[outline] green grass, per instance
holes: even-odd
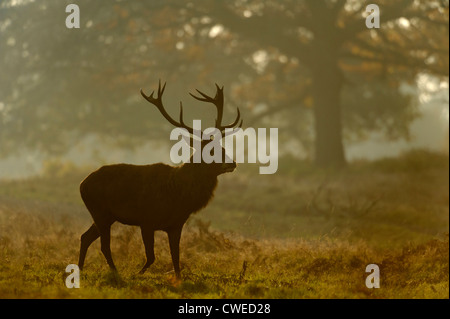
[[[68,164],[51,163],[42,176],[25,180],[0,182],[0,298],[449,298],[449,204],[448,156],[416,151],[395,159],[386,159],[374,162],[358,162],[339,172],[314,169],[306,163],[298,163],[289,158],[280,160],[280,173],[273,176],[258,175],[254,168],[243,165],[234,173],[221,177],[215,197],[207,208],[191,217],[183,232],[181,246],[182,282],[174,279],[166,234],[158,231],[155,245],[156,261],[144,275],[137,274],[146,260],[138,227],[114,225],[112,235],[112,253],[120,275],[109,272],[97,240],[89,249],[80,289],[65,288],[65,266],[77,262],[80,236],[91,224],[90,216],[79,199],[78,184],[89,170],[76,168]],[[365,285],[365,266],[372,263],[380,265],[381,289],[368,289]]]

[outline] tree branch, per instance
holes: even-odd
[[[302,103],[302,102],[305,98],[307,94],[307,91],[305,90],[297,97],[286,103],[273,107],[271,107],[265,111],[258,114],[250,118],[247,122],[247,126],[251,126],[252,124],[256,123],[265,117],[274,114],[294,108],[301,106],[305,107]]]
[[[280,15],[276,13],[272,13],[269,15],[259,16],[255,15],[247,18],[239,16],[223,1],[217,1],[214,12],[214,17],[232,31],[246,38],[250,41],[256,41],[262,45],[275,47],[287,55],[294,56],[307,63],[312,61],[309,45],[300,42],[298,37],[286,33],[286,30],[308,25],[308,18],[303,19],[299,19],[300,23],[291,19],[285,15]]]

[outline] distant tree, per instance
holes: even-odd
[[[342,131],[343,89],[347,85],[359,86],[362,82],[369,95],[383,95],[390,86],[397,89],[402,80],[406,77],[412,78],[419,72],[427,72],[448,77],[448,1],[415,1],[411,0],[379,1],[377,3],[381,10],[381,29],[368,29],[365,22],[366,7],[371,1],[342,0],[264,1],[249,1],[236,2],[222,1],[214,2],[213,8],[206,7],[204,14],[209,14],[243,39],[255,42],[263,48],[276,50],[290,57],[294,57],[306,68],[311,79],[310,94],[315,123],[315,162],[321,166],[342,166],[345,162]],[[290,94],[294,99],[299,98],[294,94]],[[361,104],[366,103],[366,99],[361,99]],[[385,83],[384,87],[379,85],[381,81]],[[406,106],[400,101],[399,106]],[[387,121],[388,127],[393,126]],[[273,82],[279,81],[274,77]]]

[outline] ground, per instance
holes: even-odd
[[[284,157],[280,162],[278,174],[271,176],[258,175],[257,168],[241,165],[236,172],[221,177],[215,197],[208,207],[190,218],[182,234],[181,247],[182,281],[174,279],[166,234],[158,231],[155,245],[156,261],[143,276],[138,273],[146,259],[138,228],[114,224],[112,238],[112,254],[118,269],[118,275],[109,271],[97,241],[89,249],[84,270],[81,274],[81,289],[69,289],[65,286],[66,266],[77,262],[80,236],[91,224],[91,219],[79,196],[78,184],[90,169],[76,167],[69,163],[50,162],[41,176],[18,181],[0,181],[0,298],[449,298],[449,187],[448,156],[418,151],[397,158],[368,162],[355,162],[339,172],[314,169],[308,164]],[[366,288],[367,264],[377,264],[380,270],[380,289]]]

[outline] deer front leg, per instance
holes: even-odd
[[[109,266],[112,271],[116,272],[117,270],[114,264],[111,253],[110,244],[110,231],[111,225],[108,225],[103,227],[99,228],[100,234],[101,246],[101,250],[106,259]]]
[[[179,246],[181,235],[183,225],[174,228],[167,231],[168,234],[170,250],[175,273],[177,279],[181,279],[180,269],[179,262]]]

